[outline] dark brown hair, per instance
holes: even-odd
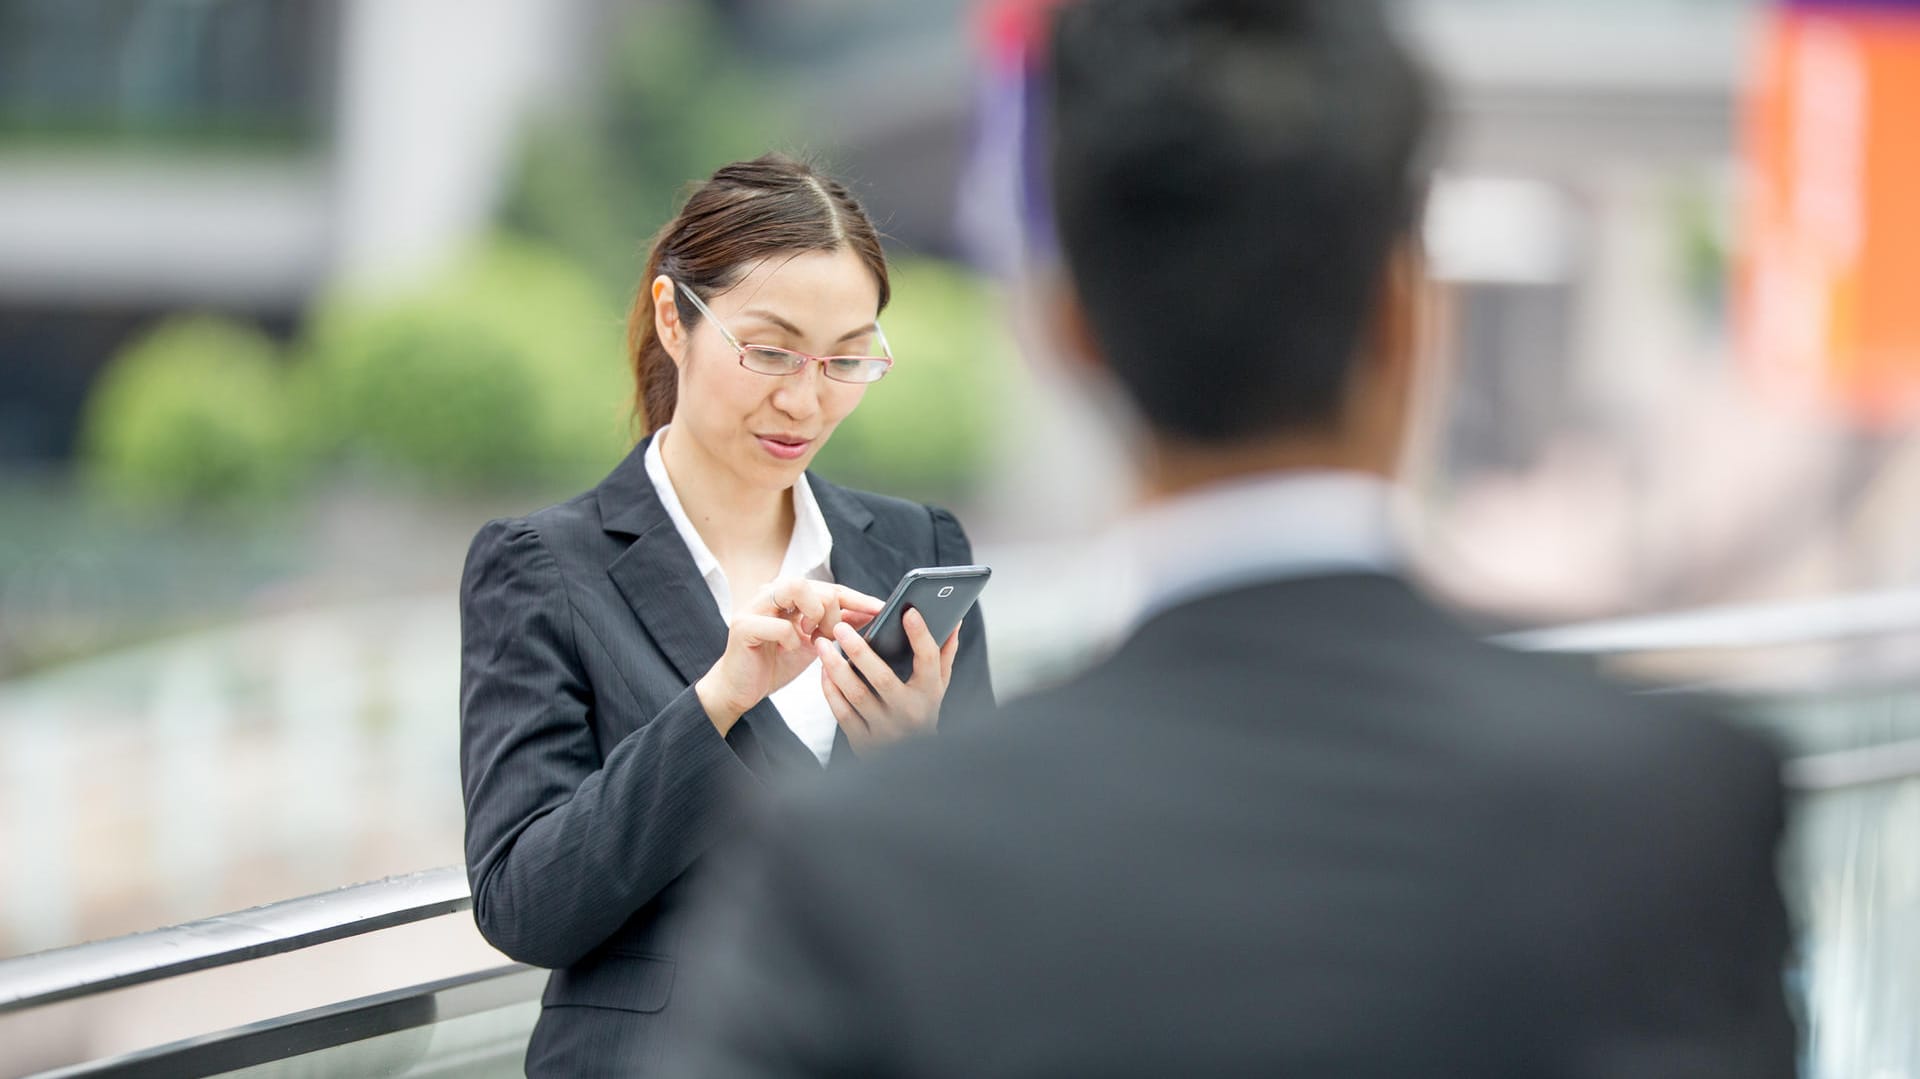
[[[628,347],[635,380],[635,413],[645,433],[669,423],[677,401],[677,368],[656,333],[651,283],[662,274],[705,298],[733,287],[748,264],[774,254],[849,249],[872,271],[879,285],[879,307],[884,310],[890,298],[889,272],[876,229],[865,211],[845,187],[804,162],[772,152],[754,160],[725,165],[694,189],[678,213],[655,237],[628,319]],[[701,313],[676,295],[679,317],[689,330],[698,325]]]

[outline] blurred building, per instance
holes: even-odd
[[[262,0],[226,5],[152,0],[0,0],[0,461],[63,458],[86,381],[125,332],[158,312],[190,307],[241,313],[285,329],[316,289],[340,274],[402,278],[489,222],[524,119],[568,98],[593,71],[606,21],[650,7],[593,0]],[[1500,0],[1408,2],[1406,15],[1453,90],[1455,148],[1447,166],[1470,180],[1437,199],[1436,239],[1442,272],[1474,286],[1461,295],[1459,337],[1463,362],[1500,368],[1502,392],[1564,398],[1602,355],[1611,380],[1664,361],[1646,338],[1674,319],[1639,305],[1651,228],[1676,172],[1723,186],[1732,149],[1734,94],[1744,67],[1749,3],[1644,0],[1623,6]],[[857,0],[715,3],[742,45],[793,66],[815,127],[800,142],[825,141],[894,237],[921,253],[958,253],[953,208],[970,140],[972,59],[963,0],[906,5]],[[1520,424],[1489,427],[1460,411],[1460,453],[1510,459],[1564,417],[1535,407]],[[1556,342],[1566,362],[1540,363],[1543,342]]]
[[[158,314],[185,308],[238,314],[284,330],[316,289],[340,274],[404,275],[486,224],[518,129],[528,110],[565,87],[581,68],[593,5],[577,0],[251,0],[245,3],[190,3],[167,0],[0,0],[0,462],[45,461],[66,456],[86,383],[128,331]]]

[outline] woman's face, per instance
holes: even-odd
[[[753,485],[784,489],[794,484],[835,428],[861,402],[866,386],[828,380],[817,362],[790,376],[771,376],[746,369],[712,320],[700,320],[689,333],[679,316],[692,310],[662,277],[652,284],[658,332],[679,369],[678,398],[672,420],[673,438],[689,437],[704,455]],[[880,293],[874,276],[852,251],[841,249],[776,255],[753,263],[739,282],[725,292],[700,295],[716,319],[742,344],[775,346],[815,355],[874,355],[880,350],[874,329]]]

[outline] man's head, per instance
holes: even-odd
[[[1426,84],[1372,0],[1079,0],[1060,9],[1052,45],[1052,170],[1055,207],[1085,348],[1112,372],[1163,447],[1228,455],[1267,445],[1389,440],[1372,454],[1391,456],[1405,423],[1415,277],[1412,237],[1423,185],[1418,175],[1431,114]]]

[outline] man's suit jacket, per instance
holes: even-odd
[[[684,918],[712,846],[734,830],[766,781],[821,770],[816,758],[768,702],[753,709],[722,740],[690,687],[725,650],[726,628],[690,554],[645,473],[643,443],[594,490],[524,518],[493,521],[480,530],[471,547],[461,588],[462,631],[461,712],[467,860],[475,917],[485,938],[515,960],[554,969],[529,1051],[528,1070],[533,1075],[631,1075],[648,1070],[679,1010],[672,1004],[676,967],[684,964]],[[910,567],[971,562],[969,540],[947,511],[837,487],[808,477],[833,537],[831,568],[837,582],[883,598]],[[982,621],[976,612],[965,622],[943,718],[992,706]],[[830,759],[836,767],[853,756],[842,734]]]
[[[1278,581],[1194,600],[1159,614],[1095,670],[938,744],[904,746],[856,774],[829,778],[766,815],[712,932],[725,943],[710,981],[694,986],[693,1040],[670,1073],[714,1079],[760,1075],[1035,1076],[1585,1077],[1762,1079],[1792,1074],[1796,1045],[1780,982],[1789,933],[1774,869],[1783,811],[1774,752],[1673,697],[1633,697],[1563,665],[1482,644],[1391,576],[1354,574]]]

